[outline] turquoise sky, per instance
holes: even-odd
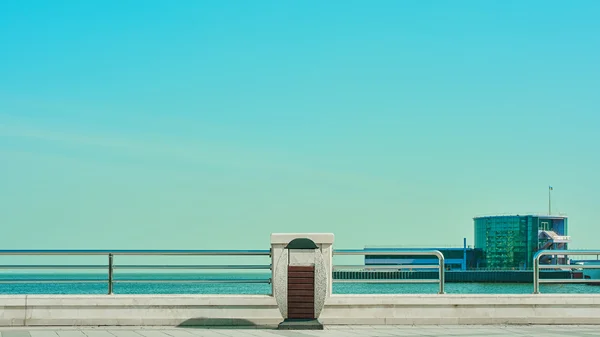
[[[358,248],[367,245],[461,245],[464,236],[473,244],[473,216],[498,213],[548,212],[548,185],[554,186],[554,211],[568,213],[575,248],[600,248],[597,210],[600,199],[600,1],[79,1],[1,1],[0,8],[0,247],[7,249],[37,248],[254,249],[268,248],[271,232],[334,232],[338,248]]]

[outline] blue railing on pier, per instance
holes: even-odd
[[[89,278],[30,278],[22,277],[6,279],[0,279],[0,283],[90,283],[107,282],[108,294],[113,294],[114,283],[260,283],[271,284],[271,278],[170,278],[115,278],[114,270],[271,270],[271,264],[260,265],[236,264],[217,265],[213,264],[181,264],[177,265],[167,264],[115,264],[114,259],[118,256],[262,256],[271,257],[271,250],[0,250],[0,256],[105,256],[108,264],[79,264],[71,264],[67,265],[59,264],[44,265],[40,264],[8,264],[0,265],[0,269],[5,270],[107,270],[107,279]]]

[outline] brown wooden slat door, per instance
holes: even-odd
[[[288,319],[314,319],[314,266],[288,266]]]

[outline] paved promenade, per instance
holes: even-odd
[[[82,328],[66,327],[58,328],[52,327],[0,328],[1,337],[192,337],[196,336],[217,337],[312,337],[324,336],[328,337],[389,336],[458,336],[465,337],[484,336],[488,337],[517,336],[521,337],[530,336],[560,336],[579,337],[600,336],[600,326],[330,326],[322,331],[283,331],[272,329],[239,328],[235,329],[227,328],[178,328],[168,327],[164,328],[146,327],[100,327],[94,328],[88,327]]]

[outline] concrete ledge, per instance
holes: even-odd
[[[542,294],[540,295],[334,295],[328,299],[320,319],[324,325],[341,324],[394,325],[444,325],[467,324],[485,325],[494,324],[559,324],[563,325],[578,324],[600,324],[600,295],[582,294]]]
[[[52,295],[23,295],[19,296],[0,296],[0,326],[180,326],[193,325],[216,326],[277,326],[282,320],[274,298],[268,295]],[[324,325],[447,325],[466,324],[481,325],[517,324],[600,325],[600,295],[584,294],[500,295],[433,295],[334,295],[327,299],[320,320]]]
[[[0,296],[0,326],[20,326],[24,325],[25,321],[26,313],[26,295],[8,295],[6,296]]]
[[[149,326],[183,326],[190,325],[233,326],[237,325],[252,326],[276,326],[282,319],[274,298],[268,295],[105,295],[26,295],[28,296],[12,297],[0,296],[0,325],[5,326],[117,326],[126,325]]]

